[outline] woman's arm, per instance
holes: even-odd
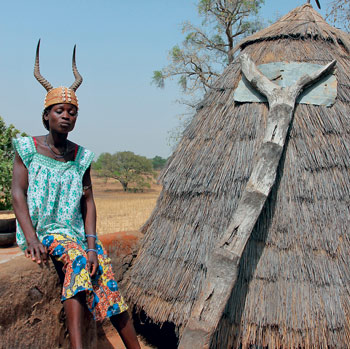
[[[83,188],[84,188],[82,200],[82,213],[84,222],[85,232],[86,235],[92,235],[96,236],[96,208],[93,196],[92,185],[90,171],[90,166],[86,171],[83,177]],[[94,276],[97,270],[98,266],[98,261],[97,254],[91,250],[88,254],[88,265],[90,272],[91,276]],[[95,238],[91,237],[87,237],[88,249],[96,249]]]
[[[13,168],[12,191],[12,198],[14,211],[17,219],[21,227],[27,242],[28,247],[25,251],[26,257],[30,257],[40,265],[42,261],[46,264],[47,260],[47,248],[41,244],[36,234],[36,232],[32,224],[29,213],[26,196],[28,185],[28,171],[18,154],[16,152],[15,156]]]

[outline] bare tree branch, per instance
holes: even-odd
[[[260,7],[264,0],[197,0],[197,7],[199,15],[203,18],[202,26],[195,26],[188,21],[183,24],[182,30],[186,37],[182,44],[174,46],[169,53],[169,64],[162,69],[154,72],[152,81],[157,87],[164,88],[166,80],[176,78],[184,93],[191,98],[199,99],[203,94],[213,88],[216,78],[220,76],[222,72],[228,64],[232,62],[234,58],[233,47],[241,38],[250,34],[257,30],[262,28],[262,24],[256,16]],[[188,114],[193,115],[195,107],[192,112]],[[187,120],[182,124],[187,125]],[[195,105],[198,103],[186,103]],[[177,137],[172,134],[173,139]]]
[[[329,9],[328,9],[326,18],[330,20],[333,24],[336,24],[341,27],[348,32],[350,32],[350,0],[333,0],[330,5]]]
[[[163,87],[165,80],[173,77],[180,76],[179,82],[186,92],[191,93],[199,89],[205,92],[208,88],[212,88],[215,78],[219,76],[227,64],[231,63],[234,58],[232,51],[235,43],[243,36],[249,33],[254,28],[255,22],[251,22],[251,17],[257,14],[257,12],[263,0],[198,0],[198,10],[200,15],[204,17],[203,26],[198,28],[187,22],[183,24],[183,32],[188,34],[181,46],[175,46],[169,55],[170,64],[161,70],[162,81],[159,78],[160,74],[156,75],[153,80],[159,87]],[[187,70],[191,65],[192,74]]]

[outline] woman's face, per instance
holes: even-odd
[[[55,131],[59,133],[67,133],[73,130],[74,128],[78,113],[77,107],[71,104],[62,103],[53,105],[49,113],[43,117],[46,121],[47,119],[49,123],[49,127],[51,131]]]

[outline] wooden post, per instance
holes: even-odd
[[[179,348],[183,349],[202,348],[209,348],[212,336],[216,329],[229,298],[238,276],[238,267],[243,251],[275,181],[279,162],[284,148],[286,138],[293,116],[296,100],[299,95],[305,88],[314,83],[334,68],[336,61],[330,63],[311,75],[306,74],[291,86],[283,88],[272,82],[259,71],[256,66],[246,54],[241,54],[240,59],[242,72],[253,87],[268,98],[269,110],[264,138],[261,145],[247,185],[243,192],[231,222],[219,244],[215,247],[209,259],[207,267],[207,276],[203,283],[202,290],[192,310],[191,315],[180,340]]]

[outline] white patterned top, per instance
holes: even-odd
[[[27,202],[31,219],[40,242],[45,235],[52,233],[59,234],[64,234],[73,237],[79,243],[86,248],[86,240],[80,202],[82,197],[83,191],[82,179],[86,170],[90,165],[94,157],[94,153],[80,146],[79,147],[74,161],[61,162],[46,156],[38,153],[32,137],[23,137],[13,139],[13,145],[28,170],[28,179]],[[24,251],[27,247],[26,241],[22,230],[17,221],[17,231],[16,236],[18,246]]]

